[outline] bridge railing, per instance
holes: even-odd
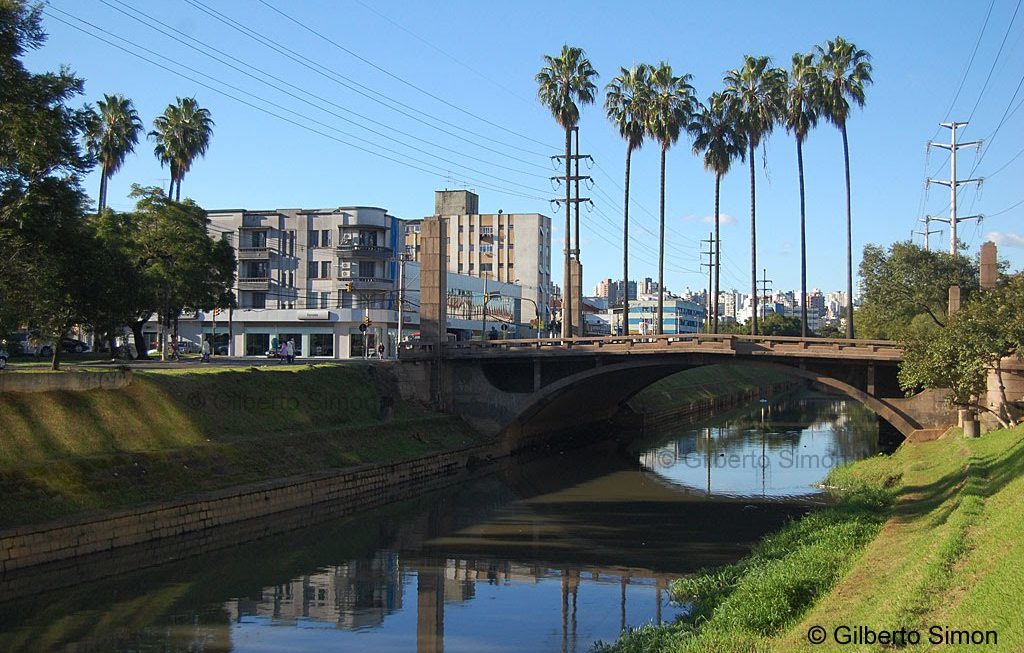
[[[835,355],[840,357],[863,356],[898,359],[902,357],[902,346],[895,341],[827,338],[806,338],[787,336],[757,336],[729,334],[688,333],[678,334],[517,339],[447,342],[442,344],[442,355],[446,357],[467,357],[500,356],[510,354],[554,354],[638,351],[698,350],[718,353]],[[424,358],[438,355],[436,343],[419,341],[401,343],[400,354],[402,358]]]

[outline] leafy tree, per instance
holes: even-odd
[[[822,105],[821,79],[812,54],[797,54],[792,55],[792,66],[788,76],[783,111],[783,122],[787,130],[794,134],[796,140],[800,204],[801,272],[801,336],[806,337],[808,333],[807,322],[807,276],[805,195],[803,153],[803,143],[811,129],[817,124]]]
[[[180,201],[181,182],[196,158],[204,156],[208,149],[212,136],[214,123],[208,110],[199,106],[195,98],[184,98],[178,97],[175,104],[168,105],[163,114],[154,120],[154,130],[147,135],[156,141],[154,153],[162,165],[166,164],[170,167],[171,181],[168,196]]]
[[[854,338],[852,255],[852,218],[850,172],[848,138],[846,125],[849,115],[851,101],[862,108],[865,103],[865,87],[872,83],[871,54],[838,36],[823,46],[815,46],[820,59],[818,64],[822,85],[822,108],[824,116],[840,130],[843,142],[846,194],[847,260],[847,337]]]
[[[698,104],[691,84],[692,74],[675,75],[670,65],[662,61],[657,67],[653,67],[650,73],[650,100],[646,129],[648,134],[660,143],[660,191],[659,214],[659,289],[657,305],[658,314],[663,316],[664,287],[665,213],[666,159],[667,149],[677,141],[680,134],[689,124]],[[663,323],[660,318],[656,323],[656,334],[663,334]]]
[[[756,214],[755,150],[770,133],[779,120],[783,109],[783,96],[785,88],[785,71],[770,66],[770,58],[745,55],[743,68],[728,71],[724,79],[726,96],[737,103],[741,117],[741,123],[746,134],[749,162],[751,206],[751,289],[752,305],[751,334],[755,336],[758,332],[757,303]]]
[[[583,49],[565,44],[558,57],[544,56],[545,65],[535,77],[538,87],[538,100],[552,112],[556,121],[565,131],[565,174],[566,178],[565,225],[565,236],[566,240],[564,269],[562,337],[573,336],[573,302],[581,299],[573,297],[571,278],[571,256],[572,244],[570,236],[571,222],[570,186],[567,179],[571,176],[571,135],[579,120],[579,105],[592,104],[596,98],[597,88],[593,81],[598,75]],[[583,325],[576,325],[581,333]]]
[[[642,146],[645,134],[645,126],[648,120],[651,89],[650,80],[650,66],[643,64],[628,69],[621,68],[620,73],[606,86],[605,114],[626,141],[623,236],[623,282],[628,286],[628,254],[629,206],[631,153]],[[623,295],[623,315],[629,315],[629,301],[628,292]],[[628,322],[625,329],[628,336]]]
[[[781,314],[772,312],[766,315],[761,322],[760,329],[762,335],[777,336],[801,336],[801,320],[795,316],[785,316]]]
[[[926,328],[925,323],[942,328],[947,323],[948,286],[959,285],[964,302],[978,287],[978,265],[964,255],[953,256],[945,252],[928,251],[908,241],[894,243],[888,250],[876,245],[865,246],[859,273],[863,282],[862,305],[857,314],[858,328],[862,329],[861,335],[869,338],[902,339],[909,336],[911,332]]]
[[[105,95],[103,100],[97,102],[98,118],[90,123],[86,136],[86,142],[89,152],[101,165],[101,177],[98,201],[98,212],[102,211],[106,205],[108,179],[120,169],[128,154],[132,152],[139,139],[143,126],[131,99],[116,95]]]
[[[899,371],[900,385],[909,392],[921,388],[945,388],[951,391],[950,401],[953,405],[990,413],[1005,429],[1018,424],[1012,406],[1021,403],[1008,401],[1003,384],[1001,360],[1024,353],[1024,275],[1019,274],[1006,280],[996,288],[978,293],[962,306],[945,327],[911,339],[904,350],[904,358]],[[987,392],[987,378],[990,370],[994,371],[1002,395],[995,407],[988,406],[984,399]]]
[[[229,289],[234,285],[235,263],[234,251],[228,241],[211,239],[207,231],[208,220],[205,211],[190,200],[179,202],[170,199],[157,187],[144,188],[135,185],[130,196],[137,199],[136,210],[131,219],[135,227],[129,234],[128,252],[141,274],[146,292],[139,296],[140,304],[134,312],[147,318],[153,313],[159,313],[161,322],[161,357],[167,352],[163,342],[167,330],[173,326],[176,316],[184,309],[209,309],[222,306]]]
[[[741,128],[739,112],[734,102],[722,93],[712,93],[706,106],[700,105],[687,128],[694,138],[693,149],[695,154],[704,153],[704,168],[715,173],[714,230],[715,252],[714,279],[712,294],[712,314],[709,318],[712,333],[718,333],[719,318],[718,313],[719,277],[721,249],[720,230],[720,185],[722,177],[728,172],[734,159],[744,159],[746,151],[746,134]]]
[[[56,73],[31,74],[24,66],[22,56],[46,42],[41,25],[41,6],[30,7],[21,0],[0,1],[0,261],[0,332],[28,325],[45,338],[59,341],[71,324],[83,317],[92,277],[88,271],[90,239],[82,219],[86,205],[79,181],[94,163],[81,148],[82,135],[95,116],[88,108],[73,109],[67,103],[82,92],[83,82],[64,68]],[[59,366],[60,346],[54,346],[53,367]]]

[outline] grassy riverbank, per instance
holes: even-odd
[[[944,638],[945,629],[998,632],[998,645],[984,650],[1024,651],[1024,617],[1019,609],[1019,593],[1024,577],[1024,427],[969,440],[951,434],[935,442],[906,444],[891,457],[876,457],[834,471],[830,478],[840,497],[836,506],[807,516],[765,540],[753,555],[735,565],[680,580],[672,586],[676,599],[695,603],[691,618],[674,626],[642,628],[629,634],[608,650],[621,651],[721,652],[756,651],[878,651],[879,645],[837,644],[835,628],[864,626],[876,631],[906,629],[921,632],[921,642],[901,649],[909,651],[933,650],[931,626]],[[812,627],[824,628],[825,644],[811,645],[807,636]],[[941,642],[942,651],[980,650],[977,645]]]
[[[640,392],[629,401],[630,408],[638,412],[655,412],[690,402],[754,390],[777,383],[795,380],[783,372],[759,367],[748,367],[736,365],[712,365],[692,369],[669,376],[651,385]]]
[[[35,522],[88,510],[107,509],[149,501],[171,499],[225,487],[359,463],[394,460],[482,441],[460,421],[399,400],[368,366],[310,366],[244,369],[158,370],[136,373],[130,386],[120,390],[0,394],[0,527]]]

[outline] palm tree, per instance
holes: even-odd
[[[90,124],[85,135],[88,151],[101,165],[101,177],[98,201],[98,211],[102,212],[106,205],[108,179],[120,169],[129,153],[133,151],[143,127],[142,123],[131,99],[116,94],[104,95],[104,99],[97,102],[98,116]]]
[[[805,191],[803,157],[803,143],[809,132],[817,123],[821,109],[821,91],[820,78],[813,54],[797,54],[792,55],[792,65],[787,82],[783,120],[787,131],[793,133],[796,140],[800,203],[801,273],[801,336],[806,338],[808,334],[807,291]]]
[[[709,98],[707,106],[700,106],[688,128],[694,139],[693,152],[704,155],[704,167],[715,174],[714,243],[715,241],[714,280],[713,291],[711,296],[712,312],[708,317],[713,334],[718,332],[718,306],[721,242],[719,233],[720,227],[720,185],[722,177],[728,172],[734,159],[745,159],[747,140],[740,121],[741,116],[735,103],[722,93],[713,93]]]
[[[626,141],[626,148],[623,235],[623,334],[629,336],[628,259],[629,210],[629,198],[631,157],[632,151],[641,147],[645,136],[650,90],[650,66],[643,64],[628,69],[621,67],[620,72],[606,87],[605,111],[608,118],[616,127],[621,135]]]
[[[659,244],[659,292],[657,306],[656,333],[660,335],[663,330],[665,222],[666,153],[669,147],[676,142],[683,128],[689,124],[697,104],[693,88],[689,83],[693,76],[689,74],[674,75],[671,66],[662,61],[657,67],[653,67],[650,72],[650,95],[646,129],[647,133],[660,143],[660,221]]]
[[[785,72],[780,69],[770,67],[770,58],[745,55],[743,68],[728,71],[725,76],[726,95],[737,103],[747,140],[749,164],[751,207],[751,293],[752,301],[751,334],[755,336],[758,332],[758,315],[756,240],[756,208],[755,151],[762,139],[769,135],[780,116],[785,82]]]
[[[180,200],[181,181],[197,157],[205,155],[211,140],[214,123],[208,110],[200,107],[194,98],[182,98],[178,97],[175,104],[168,105],[163,114],[154,120],[154,130],[147,134],[156,141],[154,152],[162,165],[166,164],[170,167],[171,179],[168,196],[174,194],[176,200]]]
[[[565,131],[565,177],[566,181],[565,216],[565,260],[562,319],[562,337],[573,336],[572,313],[573,302],[572,293],[572,272],[570,231],[571,227],[570,177],[571,173],[571,135],[579,120],[579,104],[591,104],[595,100],[597,88],[592,79],[598,77],[583,49],[565,44],[557,57],[544,55],[545,65],[535,77],[538,87],[538,98],[552,113],[556,121]]]
[[[846,332],[847,338],[854,338],[853,315],[852,253],[852,221],[849,152],[846,122],[849,116],[850,100],[862,108],[865,102],[865,86],[872,84],[870,54],[837,35],[836,40],[828,41],[825,47],[816,46],[816,51],[820,58],[818,65],[822,83],[822,112],[827,119],[839,128],[843,140],[846,192],[847,239],[847,291]]]

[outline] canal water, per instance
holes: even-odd
[[[0,594],[0,651],[186,651],[190,652],[407,651],[431,652],[588,651],[597,640],[614,641],[622,628],[675,619],[683,609],[670,601],[667,590],[671,578],[739,559],[764,535],[825,500],[815,486],[833,466],[875,453],[878,432],[875,416],[858,404],[829,396],[803,393],[741,408],[702,424],[632,439],[629,445],[549,454],[541,460],[496,467],[482,479],[369,512],[150,567],[82,581],[66,588],[12,598]]]

